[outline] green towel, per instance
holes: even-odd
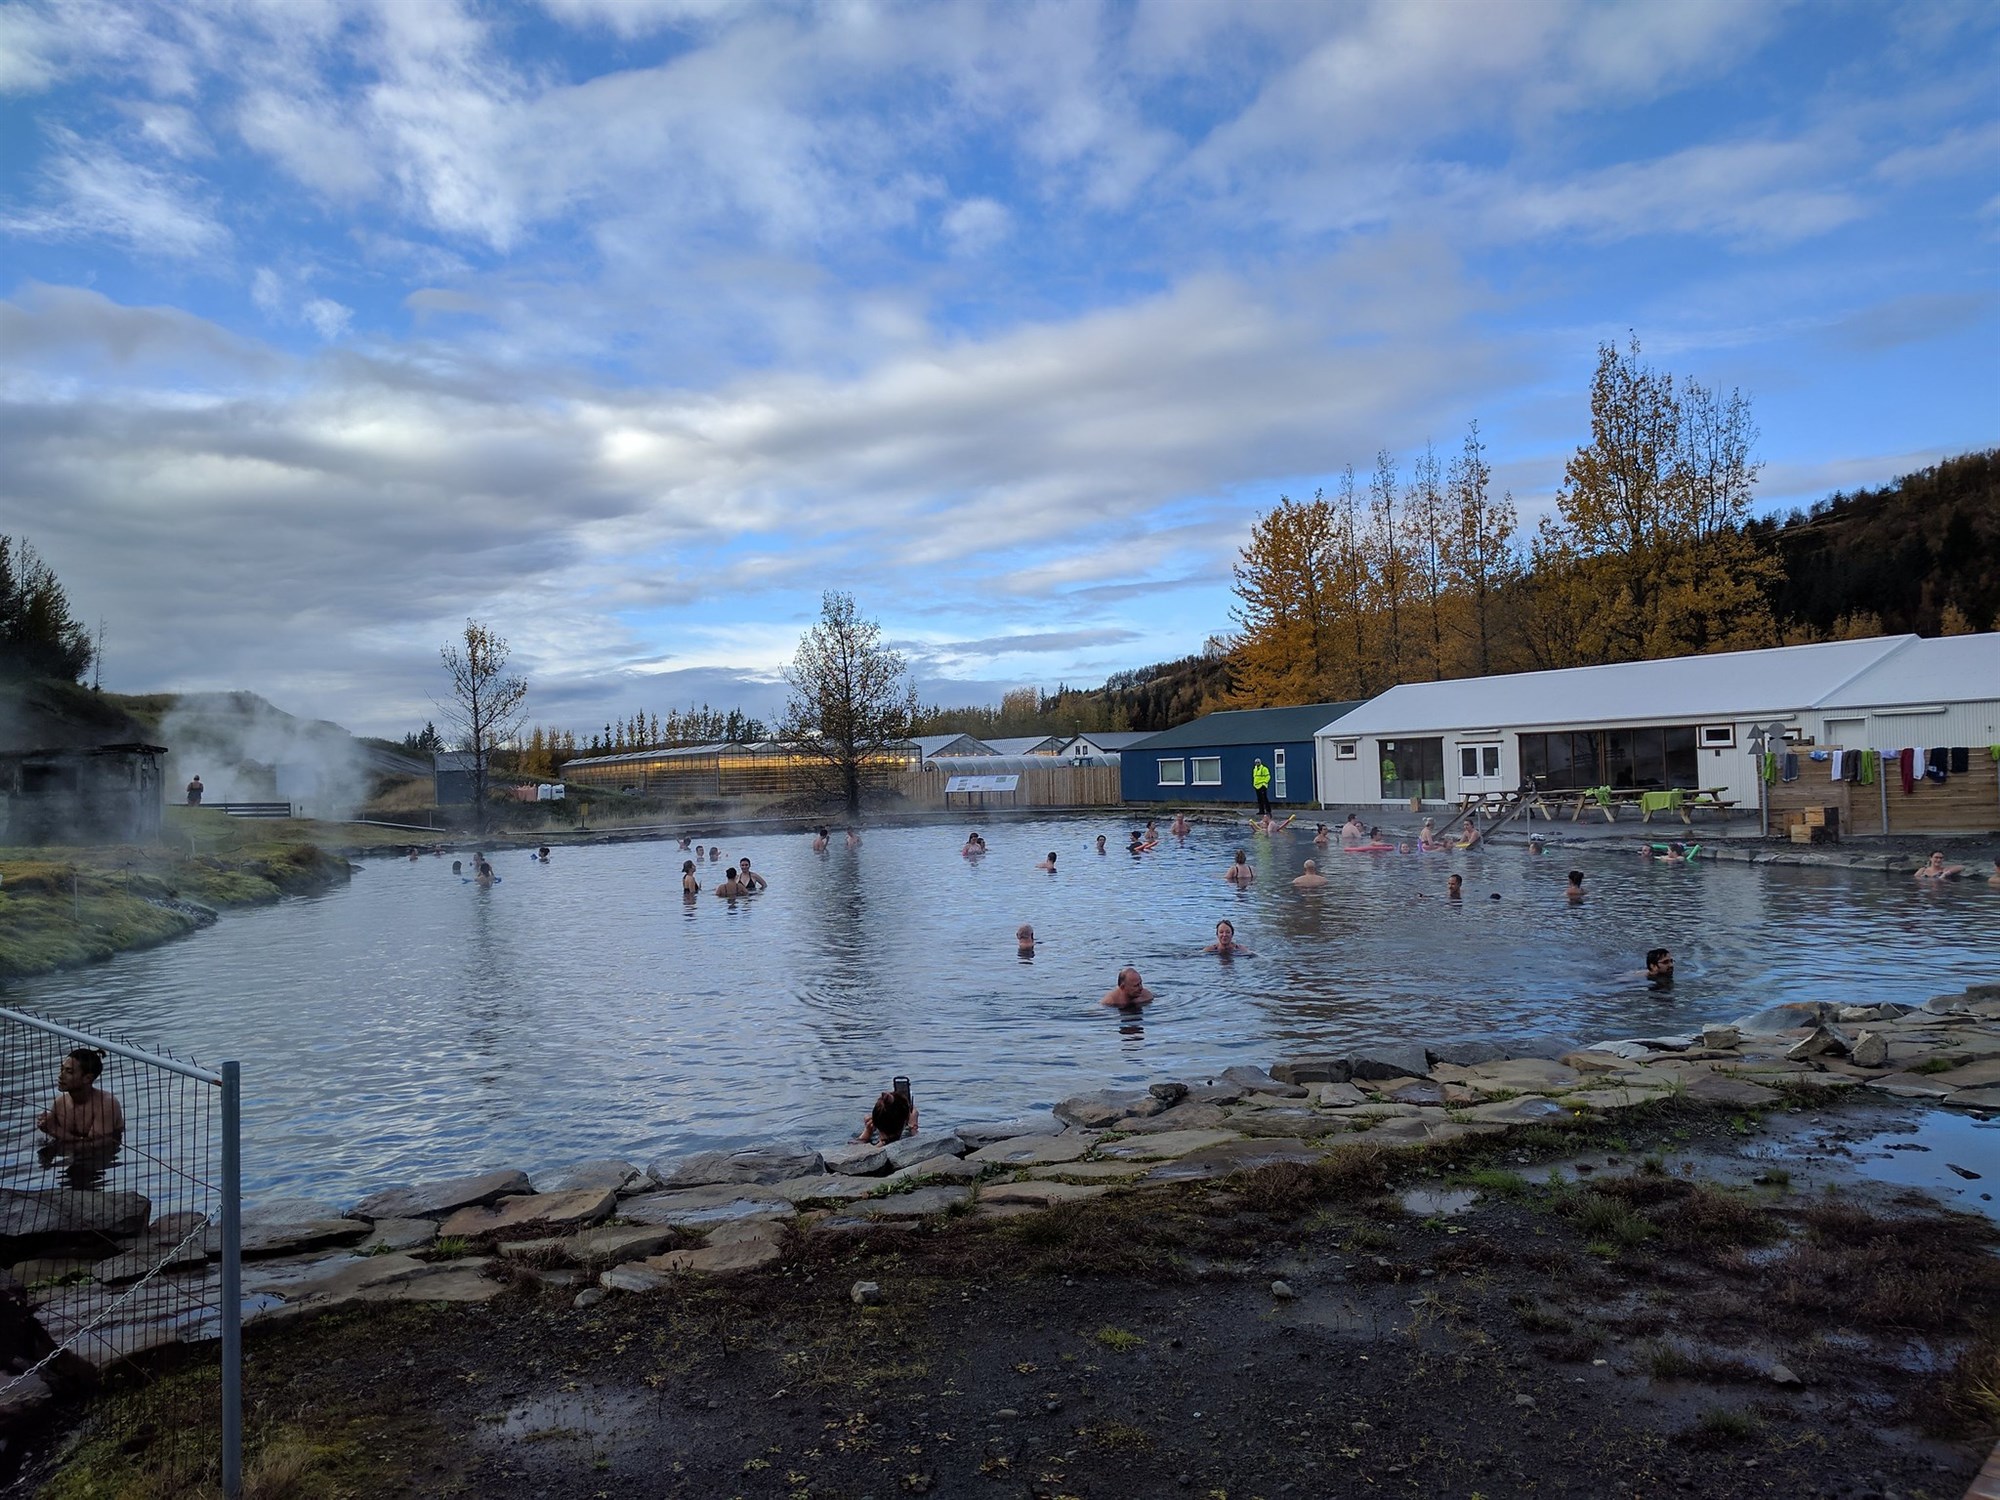
[[[1859,785],[1874,785],[1876,776],[1877,752],[1871,749],[1860,751],[1860,766],[1857,778]]]
[[[1763,779],[1768,785],[1777,782],[1778,774],[1777,756],[1775,752],[1767,752],[1763,758]]]
[[[1591,788],[1589,794],[1597,805],[1604,808],[1609,808],[1611,804],[1610,788],[1606,787]]]
[[[1640,799],[1642,813],[1649,815],[1656,812],[1675,810],[1679,804],[1679,793],[1672,790],[1643,792]]]

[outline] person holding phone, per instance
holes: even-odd
[[[909,1077],[899,1076],[892,1080],[892,1090],[880,1094],[862,1124],[857,1140],[866,1143],[889,1143],[900,1139],[916,1137],[918,1131],[918,1112],[913,1100]]]

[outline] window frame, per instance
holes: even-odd
[[[1726,749],[1735,748],[1737,742],[1736,725],[1731,724],[1705,724],[1697,726],[1697,749]]]
[[[1339,761],[1358,761],[1359,741],[1336,741],[1334,745],[1334,760]]]
[[[1159,757],[1156,762],[1159,786],[1178,786],[1183,787],[1189,784],[1187,780],[1187,757]],[[1166,773],[1169,765],[1178,768],[1178,777],[1170,780]]]
[[[1189,779],[1187,785],[1195,787],[1219,787],[1223,784],[1222,769],[1222,756],[1188,756],[1188,767]],[[1214,767],[1213,779],[1205,779],[1201,774],[1200,768],[1206,765]]]

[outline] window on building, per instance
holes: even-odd
[[[1523,776],[1545,790],[1569,790],[1605,786],[1628,789],[1696,788],[1699,784],[1696,729],[1692,725],[1520,735]]]
[[[1184,758],[1162,758],[1157,761],[1158,771],[1158,784],[1164,786],[1177,786],[1186,784],[1186,762]]]
[[[1222,784],[1221,757],[1192,757],[1192,784],[1199,786],[1218,786]]]
[[[1431,800],[1442,800],[1444,796],[1443,743],[1441,738],[1380,741],[1381,759],[1382,797],[1386,800],[1419,797]]]
[[[1336,761],[1354,761],[1358,759],[1358,742],[1352,741],[1336,742],[1334,749],[1334,754]]]
[[[1699,744],[1701,748],[1734,748],[1736,741],[1735,725],[1731,724],[1705,725],[1699,728]]]

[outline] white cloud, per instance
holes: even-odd
[[[1012,227],[1012,215],[1004,205],[990,198],[978,197],[955,202],[943,215],[941,226],[955,254],[977,256],[993,248],[1006,238]]]
[[[229,249],[230,234],[200,200],[207,194],[190,178],[132,161],[110,148],[89,144],[66,132],[58,132],[59,153],[45,168],[41,205],[0,217],[0,228],[20,235],[66,239],[96,236],[115,241],[137,255],[187,259],[220,255]]]

